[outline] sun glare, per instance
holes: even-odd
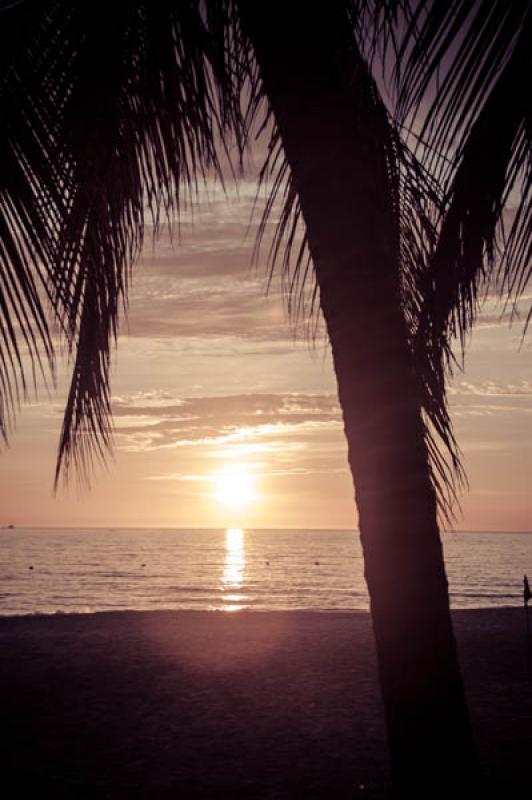
[[[215,477],[215,498],[225,505],[235,509],[239,509],[248,505],[256,498],[255,491],[255,483],[254,476],[242,468],[226,470]]]

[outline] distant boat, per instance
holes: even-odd
[[[13,524],[9,524],[7,527],[8,530],[12,530],[16,528],[15,527]]]

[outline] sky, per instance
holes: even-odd
[[[249,177],[224,193],[219,186],[208,184],[192,210],[183,214],[180,241],[164,232],[154,248],[150,239],[134,272],[128,317],[121,327],[112,374],[113,409],[116,429],[113,459],[95,474],[89,491],[74,482],[53,494],[54,464],[68,380],[67,360],[60,361],[57,390],[48,393],[42,386],[22,408],[8,448],[0,455],[0,525],[35,526],[338,528],[356,528],[357,518],[329,349],[321,323],[313,343],[304,324],[290,324],[278,276],[267,291],[265,256],[253,267],[250,257],[261,204],[251,223],[256,183]],[[449,388],[452,414],[469,481],[469,489],[462,493],[455,524],[457,530],[532,530],[532,414],[531,335],[522,343],[522,321],[510,324],[502,306],[489,297],[467,348],[465,371],[456,373]],[[520,303],[525,312],[532,301],[530,294]]]

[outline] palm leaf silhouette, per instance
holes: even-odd
[[[146,211],[157,231],[161,210],[171,219],[209,170],[222,177],[219,151],[232,127],[238,141],[241,134],[233,119],[240,78],[233,68],[233,55],[223,58],[224,38],[231,35],[231,24],[219,27],[217,3],[212,3],[206,20],[195,2],[120,3],[113,9],[106,8],[103,26],[100,4],[57,2],[43,4],[35,2],[2,9],[4,41],[16,43],[6,50],[0,96],[3,124],[0,147],[5,151],[2,193],[2,284],[0,325],[6,333],[0,354],[3,410],[0,429],[5,437],[15,404],[28,387],[13,321],[15,317],[33,360],[39,363],[42,351],[53,367],[53,345],[38,288],[44,289],[74,361],[58,456],[56,478],[74,464],[82,478],[88,477],[93,457],[102,460],[111,443],[109,380],[110,344],[116,333],[120,305],[126,298],[129,271],[142,246]]]
[[[442,187],[443,196],[437,243],[432,254],[424,287],[418,342],[430,342],[435,363],[442,357],[450,364],[452,340],[457,337],[462,343],[477,314],[479,293],[491,286],[515,303],[530,280],[532,97],[526,80],[532,61],[532,5],[527,2],[444,3],[439,1],[429,4],[418,2],[410,17],[409,28],[400,47],[398,78],[398,115],[401,122],[420,126],[418,152],[425,166]],[[513,207],[509,228],[504,217],[510,203]],[[428,111],[421,121],[421,108],[428,103]]]
[[[172,219],[210,170],[223,180],[222,162],[235,141],[241,159],[259,114],[272,133],[261,180],[271,177],[271,192],[259,231],[262,238],[269,214],[282,193],[282,210],[270,251],[270,264],[282,264],[292,312],[314,314],[318,304],[317,289],[310,292],[310,307],[302,306],[313,272],[296,193],[264,95],[251,44],[242,33],[236,4],[229,2],[132,2],[118,3],[102,25],[98,4],[59,2],[10,5],[2,10],[4,41],[2,103],[4,160],[2,199],[1,389],[0,430],[5,439],[16,406],[28,388],[17,333],[30,354],[33,370],[42,368],[42,356],[54,367],[54,347],[41,297],[47,296],[73,359],[73,373],[59,446],[56,481],[74,465],[82,479],[88,479],[93,459],[103,460],[112,443],[109,384],[110,344],[116,336],[119,309],[126,300],[129,271],[142,246],[146,211],[157,231],[161,213]],[[397,115],[401,126],[415,123],[437,73],[445,71],[421,128],[416,153],[410,151],[388,113],[382,146],[388,149],[389,187],[396,213],[386,224],[399,243],[402,300],[427,423],[427,443],[431,452],[435,487],[453,493],[453,476],[463,477],[445,399],[445,368],[450,365],[452,338],[463,335],[473,322],[479,286],[494,271],[501,234],[505,246],[498,267],[499,284],[516,297],[529,278],[530,216],[530,103],[513,91],[530,58],[530,16],[525,3],[482,4],[471,14],[465,3],[350,3],[354,36],[385,47],[392,41],[397,60]],[[509,234],[501,231],[502,212],[517,181],[523,193]],[[449,464],[441,454],[433,434],[448,448]],[[368,9],[374,17],[373,29],[368,24]]]

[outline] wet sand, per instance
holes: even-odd
[[[2,739],[2,783],[14,782],[16,799],[30,793],[54,798],[127,800],[189,798],[209,800],[384,797],[388,781],[388,766],[369,615],[363,612],[341,613],[283,612],[261,613],[178,612],[164,611],[37,617],[0,618]],[[524,634],[524,611],[517,609],[454,611],[454,620],[471,713],[484,768],[495,797],[511,798],[532,785],[532,682],[527,681]]]

